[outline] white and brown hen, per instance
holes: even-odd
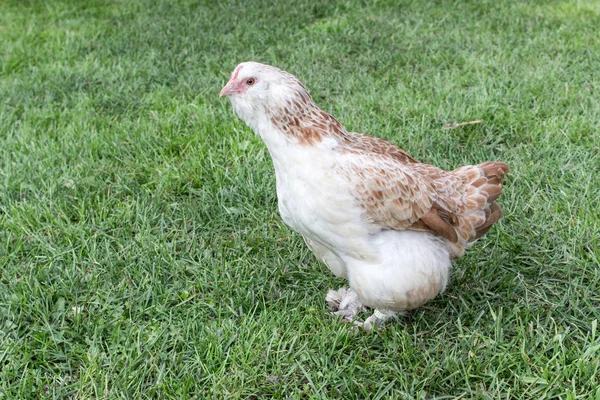
[[[416,308],[437,296],[446,288],[452,259],[459,257],[501,217],[501,207],[495,202],[501,193],[504,177],[510,168],[503,162],[491,162],[445,171],[434,166],[421,163],[393,144],[378,138],[348,131],[333,117],[319,108],[301,82],[291,74],[274,67],[254,62],[238,64],[219,96],[229,96],[235,111],[265,142],[274,164],[279,210],[284,222],[303,236],[308,246],[319,260],[323,261],[335,275],[348,280],[350,289],[330,290],[326,298],[330,307],[347,320],[353,320],[364,305],[373,308],[375,313],[363,322],[354,321],[367,330],[400,312]]]

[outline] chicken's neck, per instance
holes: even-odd
[[[312,101],[307,104],[303,104],[301,107],[296,104],[288,104],[282,107],[274,107],[267,110],[264,120],[264,125],[259,127],[258,133],[269,146],[268,136],[276,135],[290,144],[294,144],[300,146],[318,146],[326,141],[328,147],[335,142],[342,143],[348,140],[351,135],[334,117],[322,110]]]

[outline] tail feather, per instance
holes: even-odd
[[[504,176],[508,173],[510,169],[508,165],[502,162],[486,162],[475,166],[480,168],[490,184],[502,184],[504,180]]]
[[[501,194],[505,175],[509,170],[508,164],[500,162],[488,162],[473,166],[464,166],[453,171],[467,186],[466,209],[458,217],[457,231],[462,243],[457,243],[452,250],[455,257],[459,257],[468,245],[483,236],[502,216],[502,210],[496,201]]]
[[[485,235],[490,228],[495,223],[501,218],[502,214],[502,209],[498,203],[494,203],[490,204],[489,211],[490,209],[489,215],[486,219],[485,223],[476,229],[475,240],[480,238]]]
[[[489,204],[493,203],[500,195],[502,191],[502,187],[501,184],[490,184],[488,183],[481,188],[481,192],[486,192],[487,196],[486,202]]]

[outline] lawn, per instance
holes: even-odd
[[[142,398],[547,399],[600,399],[600,39],[600,3],[596,1],[374,1],[295,1],[293,6],[284,1],[78,1],[0,0],[0,399],[41,398]],[[234,114],[228,101],[217,96],[236,64],[246,59],[274,64],[295,74],[306,84],[318,103],[350,129],[387,138],[422,160],[448,169],[489,160],[503,160],[512,167],[501,200],[505,217],[463,258],[455,262],[447,292],[409,316],[367,335],[329,316],[323,299],[327,289],[344,285],[309,253],[300,237],[285,226],[278,215],[273,168],[264,144]],[[446,124],[480,119],[483,123],[444,131]]]

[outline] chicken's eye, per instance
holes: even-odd
[[[251,86],[255,83],[255,79],[254,78],[250,78],[246,80],[246,84],[250,86]]]

